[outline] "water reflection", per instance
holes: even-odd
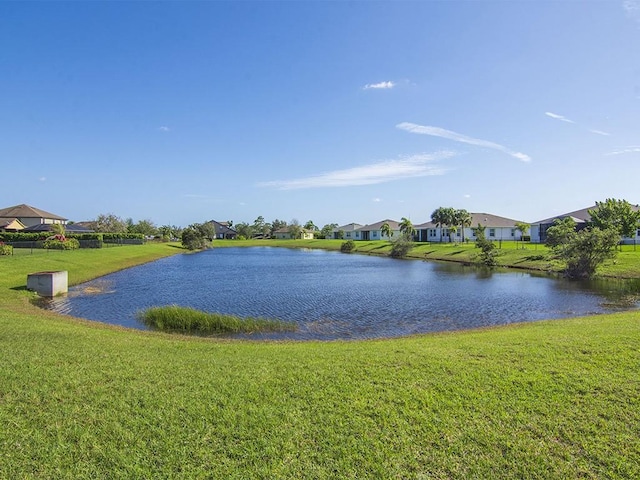
[[[68,296],[53,298],[48,307],[65,314],[140,329],[147,328],[136,319],[136,312],[152,306],[177,304],[208,311],[247,316],[274,318],[295,322],[300,326],[296,332],[237,335],[235,337],[310,339],[350,339],[401,336],[416,333],[463,329],[551,318],[561,318],[637,307],[640,282],[606,281],[572,282],[539,274],[465,267],[460,264],[413,261],[312,250],[306,251],[264,247],[216,249],[195,254],[175,256],[112,274],[70,289]]]

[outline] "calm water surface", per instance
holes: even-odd
[[[614,309],[639,307],[635,292],[640,291],[640,282],[576,282],[523,272],[503,271],[490,272],[456,264],[416,261],[322,251],[265,247],[213,249],[194,254],[178,255],[126,270],[71,288],[68,295],[53,299],[48,308],[73,316],[140,329],[148,328],[136,319],[136,313],[149,307],[175,304],[207,311],[246,316],[274,318],[296,322],[299,326],[296,332],[243,335],[234,336],[264,339],[353,339],[400,336],[418,333],[464,329],[552,318],[560,318],[606,312]]]

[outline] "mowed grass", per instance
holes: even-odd
[[[640,315],[636,312],[524,324],[492,329],[362,342],[252,342],[211,340],[110,327],[37,310],[26,301],[32,294],[19,289],[32,263],[0,258],[0,362],[0,478],[491,478],[640,478]],[[166,254],[171,247],[123,247],[110,254],[73,252],[59,266],[69,265],[70,278],[93,278],[105,262],[118,269],[117,254],[124,265]],[[41,270],[50,270],[55,257],[42,257]],[[85,266],[75,266],[81,255]]]

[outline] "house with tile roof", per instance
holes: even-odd
[[[44,225],[61,224],[66,226],[68,219],[25,204],[0,209],[0,223],[7,223],[17,221],[24,226],[24,229],[28,229],[40,225]],[[12,225],[19,225],[15,223]]]
[[[330,239],[342,239],[346,240],[355,239],[355,231],[363,226],[363,225],[356,223],[351,223],[346,225],[340,226],[332,230]]]
[[[521,241],[523,234],[515,227],[519,223],[525,223],[517,220],[486,213],[470,213],[472,221],[470,226],[464,228],[464,230],[459,227],[439,226],[431,222],[415,225],[417,241],[424,242],[450,242],[475,241],[476,238],[473,229],[478,227],[478,225],[485,227],[485,235],[488,240],[512,240]]]
[[[294,239],[290,231],[290,226],[287,226],[274,231],[273,234],[274,238],[279,239]],[[302,228],[300,230],[300,235],[297,239],[309,240],[314,238],[314,231]]]
[[[572,218],[576,224],[576,230],[583,230],[591,219],[590,212],[597,208],[597,205],[589,207],[540,220],[532,223],[530,228],[531,232],[531,243],[545,243],[547,239],[547,229],[552,226],[556,220],[562,220],[566,218]],[[637,228],[635,238],[623,238],[621,243],[637,243],[640,239],[640,228]],[[631,208],[636,211],[640,210],[640,206],[631,204]]]
[[[367,241],[372,240],[390,240],[394,238],[398,238],[400,235],[400,223],[394,220],[387,219],[378,222],[360,227],[354,231],[355,236],[354,240],[363,240]],[[392,238],[382,234],[382,227],[385,223],[389,224],[390,229],[392,233]]]

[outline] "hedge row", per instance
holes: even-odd
[[[78,240],[97,240],[101,241],[120,240],[144,240],[144,235],[135,233],[93,233],[77,234],[69,233],[64,235],[68,238],[74,238]],[[6,242],[35,241],[44,240],[53,235],[53,232],[35,232],[31,233],[19,232],[0,232],[0,241]]]
[[[65,236],[69,239],[78,240],[80,248],[102,248],[104,243],[113,244],[139,245],[145,243],[144,235],[140,234],[118,233],[90,233],[86,234],[69,234]],[[16,248],[43,248],[43,244],[46,239],[52,236],[52,232],[16,233],[2,232],[0,235],[0,242],[10,243]]]

